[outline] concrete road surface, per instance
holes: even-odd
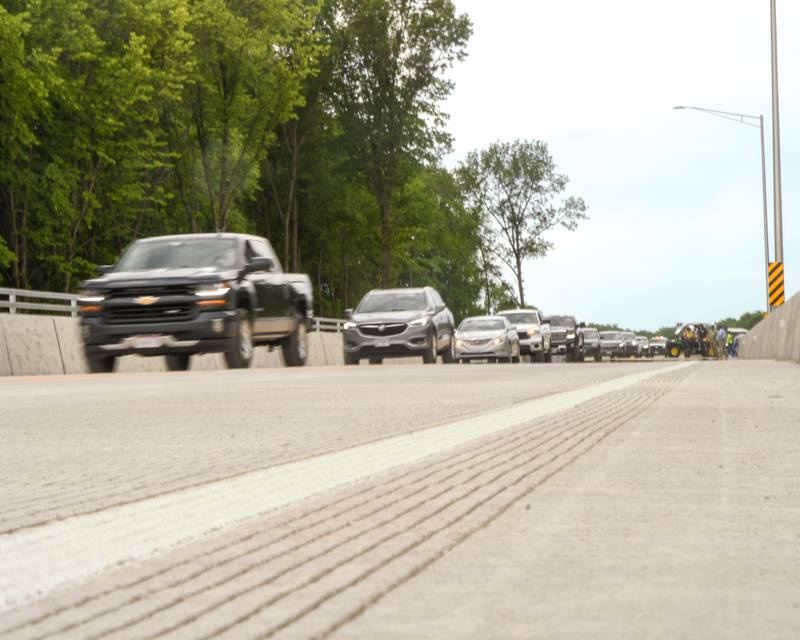
[[[632,638],[653,637],[796,638],[800,631],[800,368],[783,362],[729,362],[377,367],[0,379],[0,637],[19,638]]]

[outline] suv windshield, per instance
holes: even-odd
[[[584,329],[582,332],[585,338],[594,339],[598,338],[598,333],[596,330],[592,329]]]
[[[196,268],[208,268],[213,267],[222,269],[233,268],[237,263],[237,249],[236,240],[232,238],[194,238],[190,239],[168,239],[133,243],[116,266],[115,271],[141,271],[161,269]]]
[[[356,311],[358,313],[392,312],[407,311],[423,311],[427,309],[427,300],[424,292],[375,292],[367,295],[359,305]]]
[[[505,324],[502,319],[484,318],[476,318],[472,319],[467,319],[463,321],[459,328],[459,331],[499,331],[505,329]]]
[[[565,316],[550,316],[550,324],[552,327],[575,328],[576,324],[574,318]]]
[[[622,339],[620,334],[615,332],[600,332],[600,340],[615,341],[619,342]]]
[[[511,324],[539,325],[539,319],[537,314],[528,312],[515,312],[513,313],[503,313],[502,315],[508,319]]]

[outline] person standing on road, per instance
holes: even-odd
[[[735,340],[733,334],[729,332],[726,339],[726,345],[728,354],[735,357],[735,349],[734,351],[735,344]]]
[[[717,331],[716,336],[717,349],[718,355],[720,359],[727,359],[728,352],[726,346],[726,336],[727,332],[724,327],[720,326]]]

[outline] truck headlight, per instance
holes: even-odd
[[[428,325],[430,321],[430,316],[425,316],[420,318],[419,318],[409,322],[409,326],[414,327],[424,327]]]
[[[529,327],[527,331],[527,335],[531,337],[539,334],[539,328],[536,326],[531,326],[533,327]]]
[[[567,333],[567,339],[573,339],[577,336],[576,335],[575,333]]]
[[[98,290],[84,290],[79,293],[78,298],[78,302],[82,304],[89,303],[96,303],[104,301],[106,296],[105,297],[104,293]]]
[[[218,282],[220,283],[205,284],[197,285],[195,289],[195,295],[204,298],[220,298],[226,296],[230,289],[230,288],[226,283]]]

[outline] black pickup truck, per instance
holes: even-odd
[[[165,236],[139,240],[130,245],[116,265],[100,268],[100,277],[84,282],[79,301],[80,321],[85,353],[90,371],[96,373],[114,371],[116,357],[131,354],[146,356],[165,356],[168,370],[187,370],[192,354],[222,352],[229,368],[245,368],[251,366],[255,345],[281,346],[286,366],[303,366],[307,357],[307,330],[313,311],[312,288],[308,276],[301,274],[285,274],[272,247],[266,239],[250,235],[225,233]]]

